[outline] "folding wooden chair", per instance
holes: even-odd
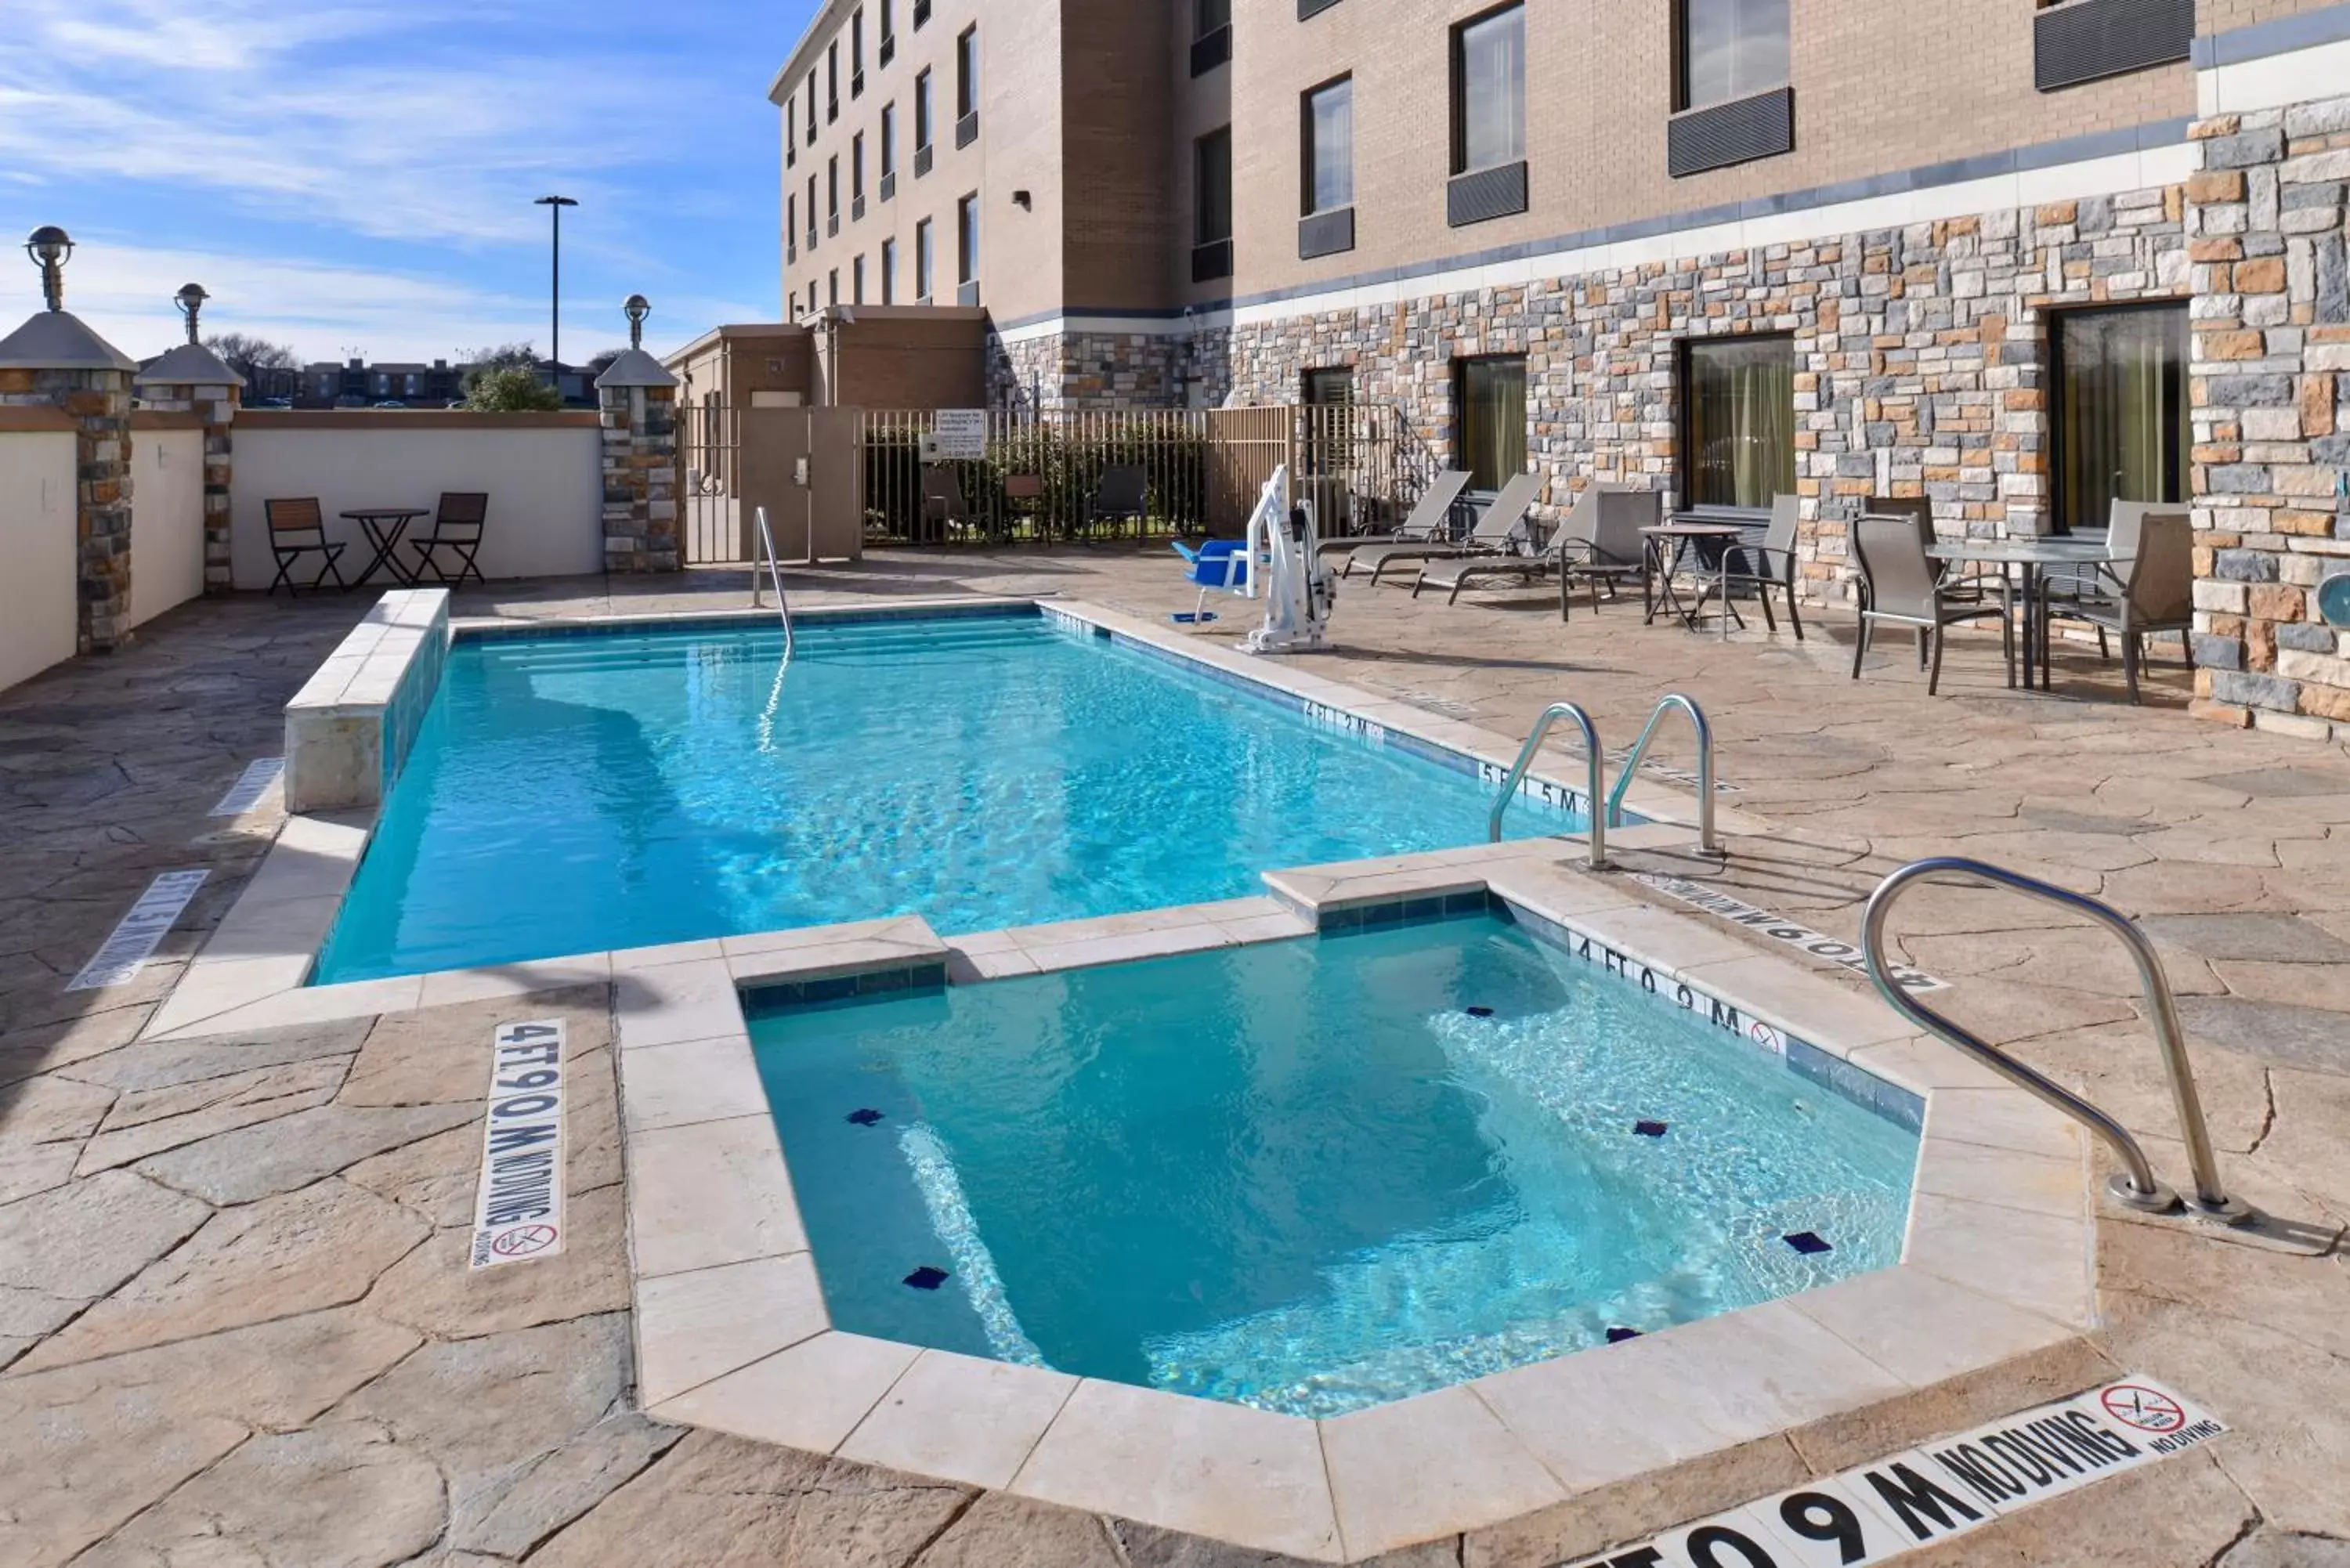
[[[317,552],[322,558],[322,566],[310,586],[319,589],[330,575],[339,589],[348,592],[349,586],[339,575],[338,562],[347,545],[325,539],[321,504],[316,497],[265,500],[265,510],[270,545],[278,568],[267,592],[272,595],[282,583],[291,597],[298,597],[298,590],[290,574],[293,564],[306,555]]]
[[[443,493],[440,497],[432,532],[412,541],[418,549],[417,576],[429,572],[440,584],[460,588],[468,578],[486,585],[475,559],[483,540],[488,496],[481,493]],[[436,557],[436,552],[446,547],[455,554],[459,565],[452,577]]]

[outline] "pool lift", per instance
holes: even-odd
[[[1326,646],[1336,584],[1318,550],[1318,532],[1312,502],[1291,504],[1289,467],[1284,463],[1267,482],[1248,521],[1244,549],[1250,566],[1244,594],[1267,599],[1264,623],[1243,640],[1242,650],[1255,655],[1318,650]]]
[[[762,751],[772,750],[775,719],[795,646],[795,630],[788,601],[780,575],[779,565],[765,507],[755,508],[755,522],[768,577],[775,592],[785,642],[783,656],[759,722],[759,741]],[[752,607],[762,607],[762,585],[757,563],[752,570]]]

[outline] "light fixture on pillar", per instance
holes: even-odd
[[[62,266],[73,252],[74,244],[66,231],[55,225],[45,225],[33,232],[24,248],[41,271],[43,291],[48,311],[58,312],[63,310]]]
[[[642,294],[632,294],[624,303],[624,314],[629,322],[630,348],[640,349],[643,324],[650,313],[650,303]]]
[[[210,296],[201,285],[190,283],[182,287],[174,296],[176,306],[185,318],[188,342],[193,344],[199,343],[199,315],[203,305]]]

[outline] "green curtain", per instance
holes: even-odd
[[[2059,395],[2057,526],[2066,531],[2099,532],[2107,525],[2114,500],[2168,503],[2186,500],[2186,465],[2191,443],[2185,385],[2188,321],[2183,306],[2066,313],[2058,318]]]
[[[1690,410],[1689,505],[1768,509],[1776,495],[1795,490],[1793,340],[1783,337],[1690,342],[1685,389]]]
[[[1524,359],[1513,357],[1463,360],[1461,374],[1461,463],[1471,475],[1471,488],[1494,492],[1526,470],[1526,381]]]

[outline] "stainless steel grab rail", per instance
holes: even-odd
[[[1572,718],[1582,732],[1588,758],[1589,850],[1587,863],[1591,869],[1606,869],[1607,811],[1604,790],[1605,758],[1593,720],[1582,707],[1571,702],[1558,702],[1546,709],[1534,725],[1507,778],[1489,818],[1489,840],[1501,842],[1503,817],[1511,802],[1515,798],[1551,726],[1561,718]]]
[[[1660,699],[1635,746],[1620,766],[1616,785],[1607,799],[1607,813],[1609,826],[1622,826],[1622,804],[1665,716],[1672,711],[1684,711],[1691,722],[1697,744],[1699,782],[1700,849],[1710,855],[1722,855],[1715,829],[1715,785],[1713,736],[1708,718],[1693,698],[1677,691]]]
[[[2128,919],[2108,906],[2049,883],[1976,860],[1945,856],[1907,865],[1886,878],[1868,898],[1863,916],[1862,945],[1869,977],[1881,996],[1904,1016],[2085,1127],[2111,1147],[2126,1168],[2109,1182],[2114,1196],[2127,1206],[2152,1212],[2167,1212],[2178,1205],[2178,1196],[2158,1178],[2136,1137],[2106,1113],[1922,1003],[1889,979],[1885,963],[1885,929],[1893,905],[1907,888],[1923,882],[2002,887],[2087,916],[2122,939],[2133,957],[2151,1011],[2196,1188],[2189,1205],[2196,1213],[2235,1225],[2252,1224],[2259,1217],[2255,1210],[2224,1192],[2168,982],[2151,942]]]
[[[777,556],[765,508],[760,505],[754,513],[770,580],[776,594],[785,641],[785,659],[787,663],[794,652],[795,632],[787,597],[781,580]],[[762,591],[757,567],[754,563],[752,575],[752,608],[761,607]]]

